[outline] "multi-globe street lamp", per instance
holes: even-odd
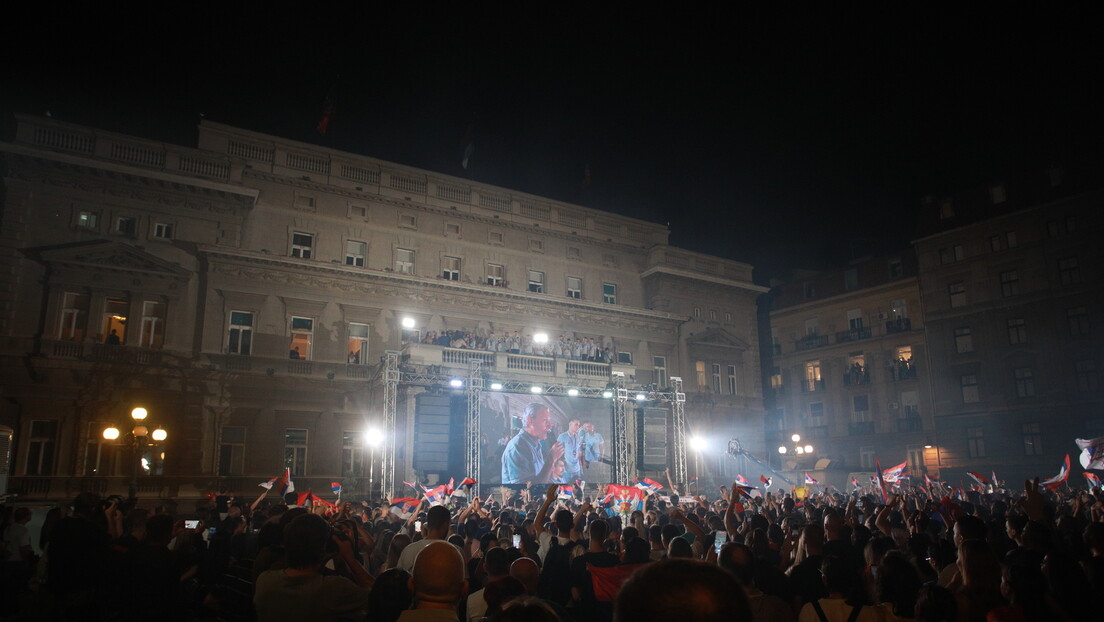
[[[129,413],[134,423],[132,430],[124,435],[119,428],[112,426],[103,429],[103,438],[110,441],[116,441],[121,439],[121,444],[125,445],[130,449],[132,462],[131,478],[128,490],[128,499],[135,499],[137,495],[137,480],[141,456],[139,449],[143,447],[153,446],[166,440],[168,433],[164,428],[157,427],[151,432],[145,422],[148,416],[148,411],[142,407],[136,407]]]

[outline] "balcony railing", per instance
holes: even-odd
[[[890,368],[895,381],[909,380],[913,380],[917,378],[917,367],[910,361],[899,361],[898,363]]]
[[[875,425],[873,421],[863,421],[861,422],[853,422],[849,424],[849,435],[869,435],[874,433],[875,429]]]
[[[825,384],[823,379],[815,380],[805,379],[802,384],[802,388],[803,392],[814,392],[823,391],[825,388]]]
[[[923,430],[922,418],[918,417],[907,416],[897,419],[897,430],[900,432],[915,432]]]
[[[868,327],[863,327],[859,328],[856,328],[845,331],[836,332],[836,343],[840,343],[868,339],[871,337],[871,329]]]
[[[795,350],[800,351],[823,347],[828,345],[828,335],[806,335],[806,336],[795,341]]]
[[[911,320],[908,318],[897,318],[892,320],[886,321],[885,326],[885,330],[887,334],[906,332],[911,331]]]
[[[409,343],[403,345],[403,352],[407,361],[411,364],[433,366],[437,365],[467,368],[471,360],[479,361],[483,370],[515,373],[532,376],[548,376],[568,378],[585,378],[608,379],[612,372],[624,372],[626,377],[635,376],[636,370],[635,366],[629,364],[571,360],[570,359],[465,349],[459,349],[420,343]]]
[[[870,371],[868,367],[851,367],[844,375],[844,382],[845,386],[850,386],[869,385],[871,381]]]

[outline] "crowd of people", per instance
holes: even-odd
[[[505,332],[500,335],[490,332],[484,335],[458,330],[450,331],[427,331],[424,336],[416,332],[404,333],[404,340],[413,343],[423,343],[454,348],[560,358],[572,360],[605,363],[613,363],[613,352],[609,345],[590,337],[570,338],[561,335],[543,342],[538,341],[530,334],[520,335],[518,331]]]
[[[618,502],[609,507],[584,493],[565,499],[560,485],[539,491],[501,489],[483,499],[454,496],[444,505],[393,506],[385,500],[298,508],[294,494],[277,503],[262,496],[251,503],[221,493],[198,521],[183,520],[159,508],[82,492],[69,514],[59,509],[44,526],[40,543],[44,559],[33,559],[22,509],[4,512],[4,615],[35,619],[78,620],[292,620],[623,621],[636,620],[845,622],[850,621],[996,622],[1097,620],[1104,616],[1093,595],[1104,586],[1104,495],[1097,491],[1048,490],[1034,482],[1021,493],[972,491],[960,498],[945,497],[938,488],[909,487],[887,496],[873,490],[806,496],[722,488],[716,498],[678,496],[674,491],[653,492],[639,508]]]

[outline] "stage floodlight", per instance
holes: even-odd
[[[539,332],[534,335],[533,340],[536,343],[541,344],[549,342],[549,337],[547,333]]]
[[[458,388],[463,387],[464,381],[458,378],[454,378],[449,381],[449,385],[454,388]]]
[[[636,401],[641,402],[646,401],[647,399],[647,395],[643,393],[637,393],[635,397]]]
[[[608,399],[613,397],[613,393],[612,391],[607,389],[602,392],[602,397]]]
[[[579,395],[579,390],[575,388],[572,388],[568,390],[568,395],[573,397]]]
[[[414,318],[408,317],[403,317],[401,321],[402,327],[408,329],[414,328],[416,324]]]
[[[534,385],[530,387],[530,389],[531,393],[535,394],[539,394],[543,391],[542,387],[541,387],[537,385]]]
[[[707,447],[707,442],[705,438],[697,436],[690,436],[689,442],[691,449],[697,452],[704,451]]]
[[[490,384],[490,388],[495,391],[499,391],[503,389],[503,386],[501,382],[493,382]]]

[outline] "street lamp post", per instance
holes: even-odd
[[[134,424],[130,432],[123,436],[123,443],[131,450],[131,478],[128,490],[128,499],[135,499],[137,495],[137,480],[140,461],[139,447],[153,445],[147,439],[152,439],[156,444],[167,440],[167,431],[159,427],[150,432],[144,422],[148,416],[148,411],[142,407],[135,407],[130,414]],[[113,426],[103,429],[103,438],[112,441],[119,439],[121,435],[119,428]]]

